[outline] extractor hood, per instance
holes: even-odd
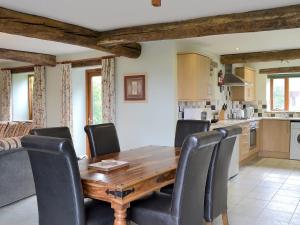
[[[233,68],[232,64],[225,64],[225,72],[224,81],[224,85],[231,86],[247,86],[251,85],[243,79],[233,74]]]

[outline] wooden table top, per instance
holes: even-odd
[[[110,201],[113,201],[106,196],[108,195],[113,196],[115,201],[122,202],[129,202],[137,199],[143,195],[174,182],[177,167],[179,158],[180,148],[155,146],[149,146],[135,149],[93,158],[89,160],[83,160],[79,161],[79,166],[84,192],[86,196],[101,200]],[[104,159],[114,159],[129,162],[129,166],[109,172],[105,172],[87,167],[91,163],[99,162]]]

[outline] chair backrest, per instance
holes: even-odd
[[[28,152],[32,168],[36,191],[39,215],[39,225],[60,225],[64,224],[81,225],[85,225],[84,203],[83,192],[81,184],[80,175],[74,149],[69,140],[51,137],[39,136],[25,136],[22,140],[22,144]]]
[[[208,170],[212,154],[214,149],[220,141],[222,136],[219,132],[215,131],[204,132],[191,135],[184,141],[178,166],[172,199],[171,214],[177,221],[176,225],[199,225],[203,224],[204,204],[205,188]]]
[[[177,123],[175,137],[175,147],[182,147],[184,141],[186,137],[192,134],[201,132],[205,132],[209,131],[210,127],[210,121],[200,120],[178,120]]]
[[[222,139],[218,147],[214,150],[208,174],[206,187],[205,206],[205,219],[210,222],[221,214],[227,209],[227,205],[228,177],[230,163],[233,151],[237,136],[242,133],[242,129],[238,126],[232,126],[225,128],[219,128],[215,130],[219,131],[223,135]]]
[[[84,128],[86,133],[88,137],[91,154],[91,157],[99,156],[111,153],[120,152],[120,149],[119,142],[116,129],[113,123],[105,123],[107,124],[89,125]]]
[[[30,132],[31,135],[46,136],[50,137],[54,137],[68,139],[71,143],[73,146],[73,142],[72,138],[71,133],[68,127],[52,127],[50,128],[42,128],[32,129]]]

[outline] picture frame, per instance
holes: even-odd
[[[130,75],[125,75],[124,78],[124,97],[125,101],[145,101],[146,99],[146,74],[134,74]]]

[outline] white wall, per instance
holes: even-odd
[[[175,43],[171,41],[164,41],[160,42],[151,42],[142,45],[142,55],[137,59],[120,58],[117,60],[116,73],[117,78],[116,82],[117,108],[116,107],[117,119],[116,124],[122,150],[148,145],[168,145],[170,146],[174,144],[174,138],[177,112],[176,95],[176,50]],[[123,75],[134,73],[147,73],[147,101],[142,103],[132,103],[124,102]]]
[[[174,41],[163,41],[161,42],[152,42],[144,44],[141,57],[137,59],[117,58],[116,63],[116,124],[122,150],[148,145],[173,145],[177,113],[176,90],[176,69],[177,65],[176,58],[176,46]],[[73,115],[74,123],[73,136],[75,148],[78,155],[85,154],[86,140],[83,129],[85,125],[85,121],[86,117],[85,112],[85,70],[89,68],[79,68],[77,69],[72,69],[73,95]],[[47,113],[47,126],[51,127],[56,126],[60,126],[61,105],[60,101],[61,97],[61,92],[59,67],[47,67],[46,73]],[[147,101],[142,103],[132,103],[124,102],[123,89],[123,74],[147,73]],[[58,61],[102,56],[100,53],[90,52],[77,55],[58,57]]]
[[[94,67],[88,67],[84,68],[75,68],[71,70],[72,88],[73,110],[73,140],[75,149],[78,156],[85,155],[86,151],[86,138],[84,130],[84,126],[86,125],[86,113],[85,84],[85,72],[87,69],[96,68]],[[61,78],[59,68],[59,66],[55,67],[47,67],[46,75],[47,79],[46,78],[47,106],[47,127],[53,127],[60,126],[61,112]]]
[[[12,120],[17,121],[29,120],[28,97],[28,73],[24,73],[20,74],[13,74],[12,77]]]
[[[72,88],[73,110],[73,137],[74,145],[76,149],[77,153],[78,156],[85,155],[86,153],[86,135],[84,131],[84,127],[86,124],[86,94],[85,71],[88,69],[96,68],[94,67],[87,67],[85,68],[76,68],[72,69],[71,77],[72,79]]]

